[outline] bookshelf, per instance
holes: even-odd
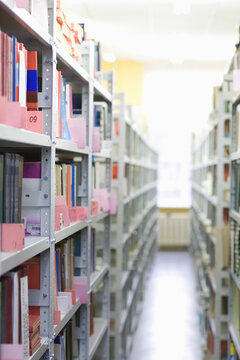
[[[228,358],[228,327],[229,263],[229,217],[230,195],[230,130],[232,117],[231,113],[232,85],[232,73],[227,73],[224,77],[221,87],[214,88],[213,111],[210,115],[208,130],[198,138],[193,138],[192,159],[192,200],[191,233],[191,244],[199,293],[199,316],[203,348],[206,358],[216,360]]]
[[[128,358],[131,350],[134,333],[137,326],[148,269],[153,257],[157,235],[157,209],[156,205],[157,183],[157,153],[136,128],[133,121],[133,107],[125,105],[125,97],[123,93],[115,94],[114,101],[113,146],[113,174],[112,187],[117,193],[117,214],[111,216],[111,296],[110,359]]]
[[[239,151],[239,105],[240,101],[239,94],[239,87],[235,85],[238,84],[236,78],[239,72],[239,42],[236,46],[236,50],[231,62],[230,69],[233,74],[235,89],[232,99],[232,121],[231,144],[230,162],[231,166],[231,185],[230,218],[231,239],[230,244],[230,275],[229,298],[229,322],[228,326],[229,338],[229,357],[236,359],[240,359],[240,340],[239,317],[239,311],[240,307],[239,302],[239,292],[240,288],[239,275],[239,223],[240,219],[239,214],[239,174],[239,160],[240,156]]]
[[[41,175],[39,179],[41,188],[37,191],[23,190],[23,207],[30,207],[40,212],[39,236],[25,236],[24,249],[17,251],[0,251],[0,280],[2,284],[16,267],[34,260],[39,268],[39,289],[33,288],[28,290],[27,299],[31,307],[39,307],[40,317],[40,345],[33,355],[23,359],[36,360],[44,358],[54,359],[65,335],[68,346],[66,358],[85,360],[101,358],[109,359],[110,270],[110,216],[109,209],[102,209],[92,214],[92,202],[96,197],[93,190],[106,189],[105,201],[111,190],[112,161],[111,156],[113,77],[111,72],[102,74],[103,81],[107,83],[107,89],[98,81],[94,72],[94,45],[92,41],[83,41],[81,45],[82,65],[78,64],[56,41],[56,1],[49,1],[47,10],[49,23],[48,30],[25,9],[12,8],[7,2],[0,1],[0,27],[2,32],[14,37],[23,44],[28,51],[37,51],[41,67],[41,89],[38,93],[38,102],[43,116],[43,130],[41,134],[0,123],[0,140],[1,152],[19,154],[29,161],[40,162]],[[61,71],[61,75],[72,88],[73,93],[81,94],[81,115],[86,119],[86,145],[81,149],[75,142],[57,137],[57,124],[56,119],[58,104],[57,71]],[[72,172],[80,167],[79,178],[75,192],[74,206],[87,209],[84,220],[70,221],[67,227],[61,224],[60,229],[56,229],[56,212],[55,185],[60,178],[55,174],[57,164],[62,172],[65,165],[68,170],[72,166]],[[59,272],[67,276],[71,273],[74,277],[85,279],[84,291],[87,298],[84,301],[77,297],[75,301],[64,292],[68,287],[64,286],[62,290],[65,299],[72,299],[71,306],[61,312],[61,317],[56,322],[55,293],[55,285],[58,280],[56,270],[57,254],[64,256],[61,264],[68,268]],[[104,128],[105,134],[101,144],[101,151],[93,152],[94,109],[96,103],[105,108]],[[60,222],[65,220],[64,210],[60,210]],[[99,180],[96,169],[101,169],[101,176]],[[95,188],[96,182],[100,188]],[[58,305],[58,311],[60,306],[60,298]]]

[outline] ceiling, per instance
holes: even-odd
[[[205,62],[228,61],[232,55],[238,38],[238,25],[240,21],[240,0],[226,0],[127,0],[67,0],[68,11],[74,21],[86,23],[88,37],[101,41],[103,54],[110,53],[119,59],[129,59],[146,62],[161,62],[166,61],[178,64],[187,61]]]

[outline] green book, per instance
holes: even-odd
[[[3,221],[3,172],[4,160],[4,156],[2,155],[0,155],[0,223],[4,222]]]

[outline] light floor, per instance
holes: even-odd
[[[135,335],[130,360],[201,360],[200,338],[198,325],[197,306],[194,273],[190,255],[186,252],[164,251],[162,252],[157,252],[145,290],[145,296],[143,304],[142,314],[140,315],[138,328]]]

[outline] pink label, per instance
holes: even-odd
[[[83,221],[88,219],[88,207],[76,207],[77,211],[77,220],[79,221]]]
[[[100,152],[101,148],[100,150],[100,127],[93,127],[92,132],[92,146],[93,152]]]
[[[0,350],[1,360],[24,360],[24,348],[23,344],[0,344]]]
[[[74,290],[65,290],[65,292],[71,292],[72,294],[72,305],[75,305],[76,303],[76,291]]]
[[[61,322],[61,311],[58,310],[54,310],[54,325],[59,325]]]
[[[25,244],[25,231],[24,224],[1,224],[1,247],[2,251],[16,251],[21,250],[24,248]]]
[[[109,211],[111,215],[115,215],[117,211],[117,196],[116,192],[110,192],[109,201]]]
[[[68,121],[68,125],[69,129],[72,139],[77,145],[79,149],[82,149],[86,147],[86,120],[82,117],[78,117],[80,118],[70,118]]]
[[[91,215],[94,216],[98,215],[99,211],[99,201],[94,199],[92,199],[91,202]]]
[[[27,111],[27,118],[26,125],[26,129],[30,131],[42,134],[43,132],[43,115],[42,111]]]
[[[77,208],[75,207],[68,207],[70,220],[72,222],[76,222],[77,220]]]
[[[88,278],[84,276],[74,276],[74,288],[76,292],[76,296],[80,301],[81,304],[87,304],[88,302]]]

